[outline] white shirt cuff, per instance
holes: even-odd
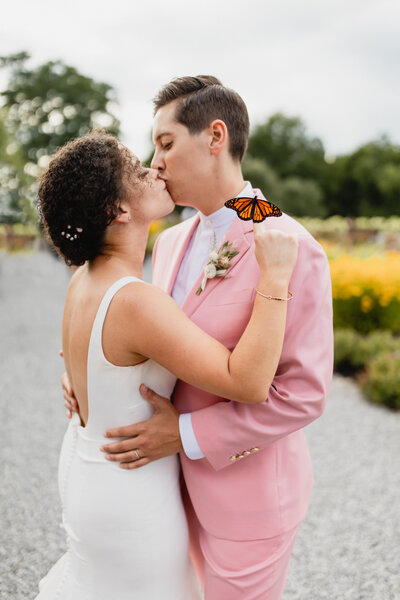
[[[191,417],[191,413],[184,413],[179,416],[179,427],[181,439],[184,451],[186,455],[189,459],[194,460],[200,459],[205,457],[196,439],[192,424]]]

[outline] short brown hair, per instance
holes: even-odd
[[[130,151],[119,142],[117,138],[102,131],[93,132],[69,142],[58,150],[53,156],[48,166],[39,179],[39,189],[37,199],[39,215],[47,236],[68,265],[79,266],[101,254],[105,246],[105,232],[107,227],[120,212],[120,204],[127,192],[125,182],[136,184],[142,179],[142,169],[139,160],[135,161]]]
[[[154,114],[162,107],[175,100],[180,99],[176,111],[175,117],[178,122],[186,126],[191,134],[199,133],[203,130],[215,119],[221,119],[227,126],[230,141],[229,150],[232,158],[241,161],[246,151],[249,134],[249,119],[246,105],[237,92],[223,86],[221,82],[215,77],[206,75],[201,75],[194,77],[189,76],[177,78],[162,87],[153,100]]]

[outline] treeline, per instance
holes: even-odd
[[[0,68],[6,70],[8,77],[6,89],[0,92],[0,223],[26,222],[37,218],[33,207],[36,177],[47,163],[52,152],[66,142],[99,126],[116,135],[120,135],[120,124],[114,113],[116,98],[114,89],[108,84],[95,81],[60,61],[52,61],[34,68],[29,67],[29,56],[25,51],[18,54],[0,57]],[[252,130],[244,163],[244,174],[256,187],[260,187],[269,199],[291,214],[298,216],[313,216],[324,217],[335,214],[353,216],[387,216],[400,214],[400,147],[393,144],[385,137],[362,146],[352,154],[328,159],[321,140],[309,135],[301,118],[276,114]]]
[[[287,212],[297,216],[313,216],[324,217],[336,214],[346,216],[383,216],[400,215],[400,146],[392,144],[386,136],[363,145],[353,153],[336,157],[327,157],[322,141],[307,134],[306,126],[299,117],[288,117],[279,113],[270,117],[266,123],[256,126],[250,136],[248,149],[244,163],[244,174],[256,187],[260,187],[269,198]]]

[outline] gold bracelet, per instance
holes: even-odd
[[[266,295],[261,292],[257,289],[256,288],[256,293],[265,298],[269,300],[284,301],[288,301],[292,299],[293,298],[293,294],[289,291],[288,290],[288,295],[290,295],[286,298],[274,297],[270,295]]]

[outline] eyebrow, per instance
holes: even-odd
[[[172,135],[170,132],[163,132],[161,133],[156,137],[155,141],[159,141],[163,136]]]

